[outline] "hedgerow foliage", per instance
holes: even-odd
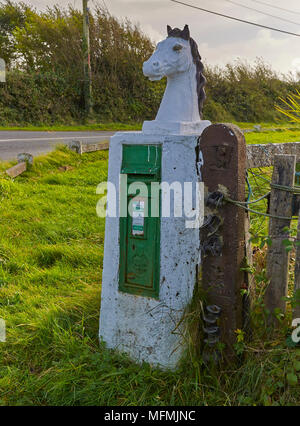
[[[0,55],[7,63],[7,84],[0,84],[0,125],[15,124],[43,124],[77,122],[83,120],[83,67],[82,44],[82,13],[70,6],[66,10],[58,6],[49,9],[45,12],[39,12],[23,3],[7,1],[0,3]],[[98,121],[108,121],[131,122],[154,118],[165,87],[165,81],[152,83],[143,76],[142,64],[153,52],[154,44],[138,27],[127,20],[121,22],[99,7],[90,14],[91,46],[91,56],[93,83],[93,101],[94,119]],[[274,107],[279,97],[284,97],[290,92],[300,87],[298,83],[289,76],[281,78],[260,60],[254,65],[238,62],[223,69],[206,67],[207,87],[208,97],[204,112],[205,118],[215,121],[231,120],[244,121],[272,121],[283,118]]]

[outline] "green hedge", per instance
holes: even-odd
[[[38,12],[23,4],[7,1],[0,4],[0,55],[5,59],[8,69],[6,84],[0,84],[0,125],[39,125],[80,123],[84,120],[83,86],[82,29],[82,13],[71,7],[64,9],[55,7],[45,12]],[[154,46],[150,39],[136,26],[127,21],[122,23],[98,7],[90,17],[91,29],[91,57],[93,81],[93,120],[97,122],[140,122],[146,119],[154,119],[165,88],[165,80],[155,84],[147,80],[142,74],[142,64],[153,52]],[[231,121],[256,122],[281,120],[285,118],[274,108],[280,98],[300,88],[300,83],[289,76],[279,76],[260,60],[252,66],[246,63],[237,62],[222,69],[206,66],[205,74],[207,78],[207,100],[204,111],[205,118],[214,121]]]

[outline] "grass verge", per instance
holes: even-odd
[[[239,353],[243,360],[227,368],[223,367],[219,370],[203,368],[201,358],[187,359],[176,372],[162,372],[147,365],[138,366],[127,358],[106,349],[98,344],[98,329],[104,233],[104,221],[96,216],[95,208],[97,201],[96,186],[107,178],[107,152],[98,152],[79,156],[62,147],[52,153],[36,159],[33,167],[23,175],[13,181],[0,174],[0,195],[1,205],[0,228],[0,317],[7,322],[7,343],[0,343],[0,405],[7,405],[270,405],[294,405],[300,402],[300,388],[288,380],[289,374],[299,366],[300,353],[286,346],[285,341],[286,327],[275,339],[271,339],[264,327],[264,318],[258,305],[255,319],[258,331],[250,345],[241,339]]]
[[[50,126],[43,125],[43,126],[24,125],[16,126],[0,126],[0,131],[104,131],[141,130],[142,126],[142,123],[96,123],[80,124],[76,123],[71,125],[63,125],[59,124]],[[299,125],[300,124],[287,122],[273,123],[258,123],[236,122],[235,124],[239,126],[242,130],[249,129],[253,129],[255,125],[260,125],[264,130],[269,128],[276,129],[276,131],[285,131],[289,129],[292,131],[300,130]]]
[[[126,124],[122,123],[95,123],[93,124],[84,124],[64,125],[42,126],[34,126],[30,125],[26,126],[0,126],[0,131],[119,131],[123,130],[127,131],[134,130],[140,130],[142,126],[141,124],[137,123]]]

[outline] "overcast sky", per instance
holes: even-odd
[[[240,58],[246,59],[252,62],[258,57],[262,57],[278,71],[286,72],[300,70],[300,38],[236,22],[177,4],[173,3],[169,0],[89,0],[90,7],[97,3],[106,5],[111,14],[121,19],[127,17],[132,21],[140,24],[142,29],[156,42],[166,37],[166,25],[181,27],[189,23],[192,37],[198,42],[200,52],[205,62],[215,65],[222,65]],[[181,0],[188,3],[217,12],[222,13],[261,24],[300,34],[300,0],[231,0],[237,3],[277,16],[296,23],[285,22],[233,4],[227,0]],[[79,8],[82,8],[82,0],[24,0],[39,9],[44,9],[57,3],[65,5],[70,4]],[[294,14],[263,5],[259,1],[294,11]]]

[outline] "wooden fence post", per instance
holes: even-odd
[[[256,286],[254,274],[251,272],[245,272],[245,288],[249,291],[244,295],[243,318],[243,327],[249,337],[252,335],[251,322],[251,310],[253,301],[255,297]],[[250,228],[251,224],[250,211],[245,216],[245,249],[246,263],[249,268],[253,268],[253,250],[251,240]]]
[[[267,260],[267,276],[270,282],[265,294],[265,304],[267,309],[273,314],[275,309],[280,308],[282,312],[286,312],[286,302],[282,299],[287,296],[288,286],[288,272],[290,255],[283,242],[289,238],[289,232],[285,229],[290,227],[290,219],[281,219],[271,218],[269,225],[269,235],[272,240],[272,244],[268,251]],[[296,155],[275,155],[274,164],[274,168],[272,182],[274,184],[292,187],[294,186],[295,178]],[[270,214],[275,216],[292,218],[292,205],[293,193],[279,189],[272,188],[271,192],[270,207]],[[275,317],[271,317],[270,323],[276,324]]]
[[[295,295],[297,291],[300,291],[300,246],[297,246],[296,253],[295,273],[294,282],[294,293]],[[293,319],[297,319],[300,318],[300,307],[298,304],[293,310]],[[300,239],[300,209],[299,211],[298,230],[297,240],[299,243]]]
[[[206,206],[206,215],[214,215],[220,218],[222,225],[214,235],[205,241],[205,229],[201,230],[202,244],[208,248],[212,246],[211,252],[206,252],[202,262],[202,286],[207,291],[209,303],[218,305],[223,310],[220,319],[221,341],[226,344],[226,352],[228,356],[234,355],[233,345],[236,341],[236,330],[242,328],[243,320],[243,304],[241,291],[245,286],[245,275],[241,270],[245,256],[245,210],[230,203],[226,203],[220,207],[215,208]],[[207,127],[200,138],[200,147],[203,157],[202,177],[205,184],[206,195],[220,191],[234,200],[245,202],[246,154],[246,147],[244,135],[238,127],[230,124],[220,124]],[[215,252],[219,242],[222,248],[219,253]]]

